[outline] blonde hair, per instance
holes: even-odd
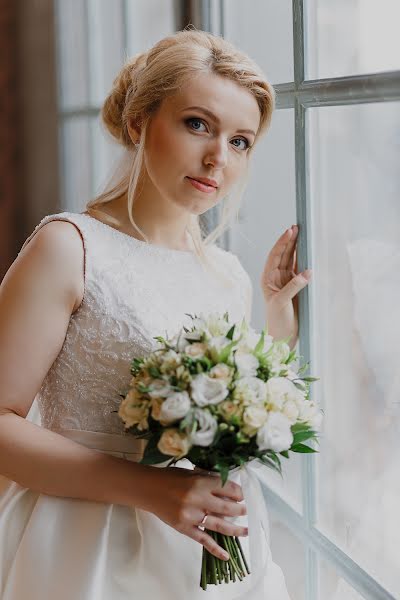
[[[125,148],[125,162],[119,173],[106,187],[104,191],[87,203],[86,210],[89,214],[101,214],[111,225],[119,227],[119,222],[99,209],[101,205],[126,195],[129,219],[134,228],[149,242],[147,238],[134,221],[132,214],[134,197],[140,183],[147,127],[151,118],[165,98],[174,94],[197,73],[207,72],[219,75],[235,82],[254,96],[259,106],[260,120],[256,140],[268,129],[275,106],[275,91],[258,65],[249,57],[223,38],[201,30],[185,29],[160,40],[151,48],[128,59],[115,79],[111,90],[104,103],[101,114],[104,125],[117,142]],[[247,182],[248,171],[236,187],[234,198],[229,194],[223,201],[220,222],[205,238],[198,215],[191,215],[189,229],[197,255],[203,263],[208,263],[204,248],[220,237],[238,215],[244,189]],[[132,125],[140,131],[140,142],[134,145],[129,134],[128,125]]]

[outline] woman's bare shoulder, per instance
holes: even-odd
[[[36,273],[44,280],[48,279],[49,286],[52,282],[65,285],[65,292],[74,294],[75,298],[73,312],[79,305],[84,295],[84,271],[85,251],[82,237],[78,228],[74,223],[64,220],[51,220],[41,225],[19,253],[15,263],[19,262],[18,267],[19,274],[23,277],[26,270],[34,268]]]

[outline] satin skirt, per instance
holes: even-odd
[[[0,600],[144,600],[151,597],[164,600],[290,600],[281,568],[270,559],[265,574],[255,577],[253,573],[234,583],[208,586],[205,591],[200,588],[202,545],[172,528],[149,512],[133,507],[45,495],[22,487],[17,483],[0,476]],[[141,441],[130,437],[87,431],[61,430],[56,432],[88,447],[133,461],[139,461],[142,455]],[[249,552],[248,538],[241,537],[241,543],[247,557]],[[194,468],[186,459],[177,464],[183,468]],[[270,556],[269,546],[259,550],[264,557]]]

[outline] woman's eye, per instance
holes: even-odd
[[[184,122],[189,123],[203,123],[204,126],[204,124],[202,120],[198,118],[189,118]],[[196,131],[198,131],[200,130],[196,127],[192,128]]]
[[[190,125],[191,129],[195,130],[196,131],[202,131],[197,127],[193,127],[192,124],[195,123],[199,123],[204,125],[204,123],[202,119],[194,117],[190,117],[192,118],[185,119],[185,123]],[[235,147],[244,150],[248,149],[250,146],[250,144],[248,140],[244,138],[236,138],[234,139],[244,143],[244,147],[240,147],[240,146],[234,144]]]
[[[238,140],[240,142],[244,142],[245,146],[241,149],[245,150],[248,149],[250,145],[247,139],[243,138],[235,138],[235,140]],[[238,147],[239,149],[239,146],[235,146]]]

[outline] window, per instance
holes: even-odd
[[[89,199],[101,191],[122,151],[100,124],[99,112],[103,101],[111,88],[113,79],[127,57],[150,47],[159,39],[175,30],[174,0],[114,0],[110,2],[106,0],[58,0],[56,4],[56,27],[58,43],[60,150],[62,161],[62,210],[81,212]]]
[[[397,509],[400,499],[399,459],[400,407],[399,351],[400,321],[398,310],[400,259],[400,51],[396,24],[399,18],[399,2],[363,0],[294,0],[293,4],[279,0],[253,1],[250,6],[238,0],[223,1],[223,34],[249,53],[262,67],[277,91],[277,107],[270,131],[255,152],[251,179],[241,212],[241,222],[230,235],[230,247],[239,254],[252,277],[255,288],[253,311],[254,327],[265,326],[263,301],[258,282],[268,251],[284,229],[295,223],[300,224],[299,269],[313,268],[313,278],[309,288],[301,293],[299,353],[311,362],[310,371],[321,378],[313,387],[314,396],[326,412],[318,454],[283,460],[284,480],[271,471],[263,478],[265,497],[270,511],[273,558],[283,569],[291,597],[301,600],[384,600],[400,598],[400,521]]]

